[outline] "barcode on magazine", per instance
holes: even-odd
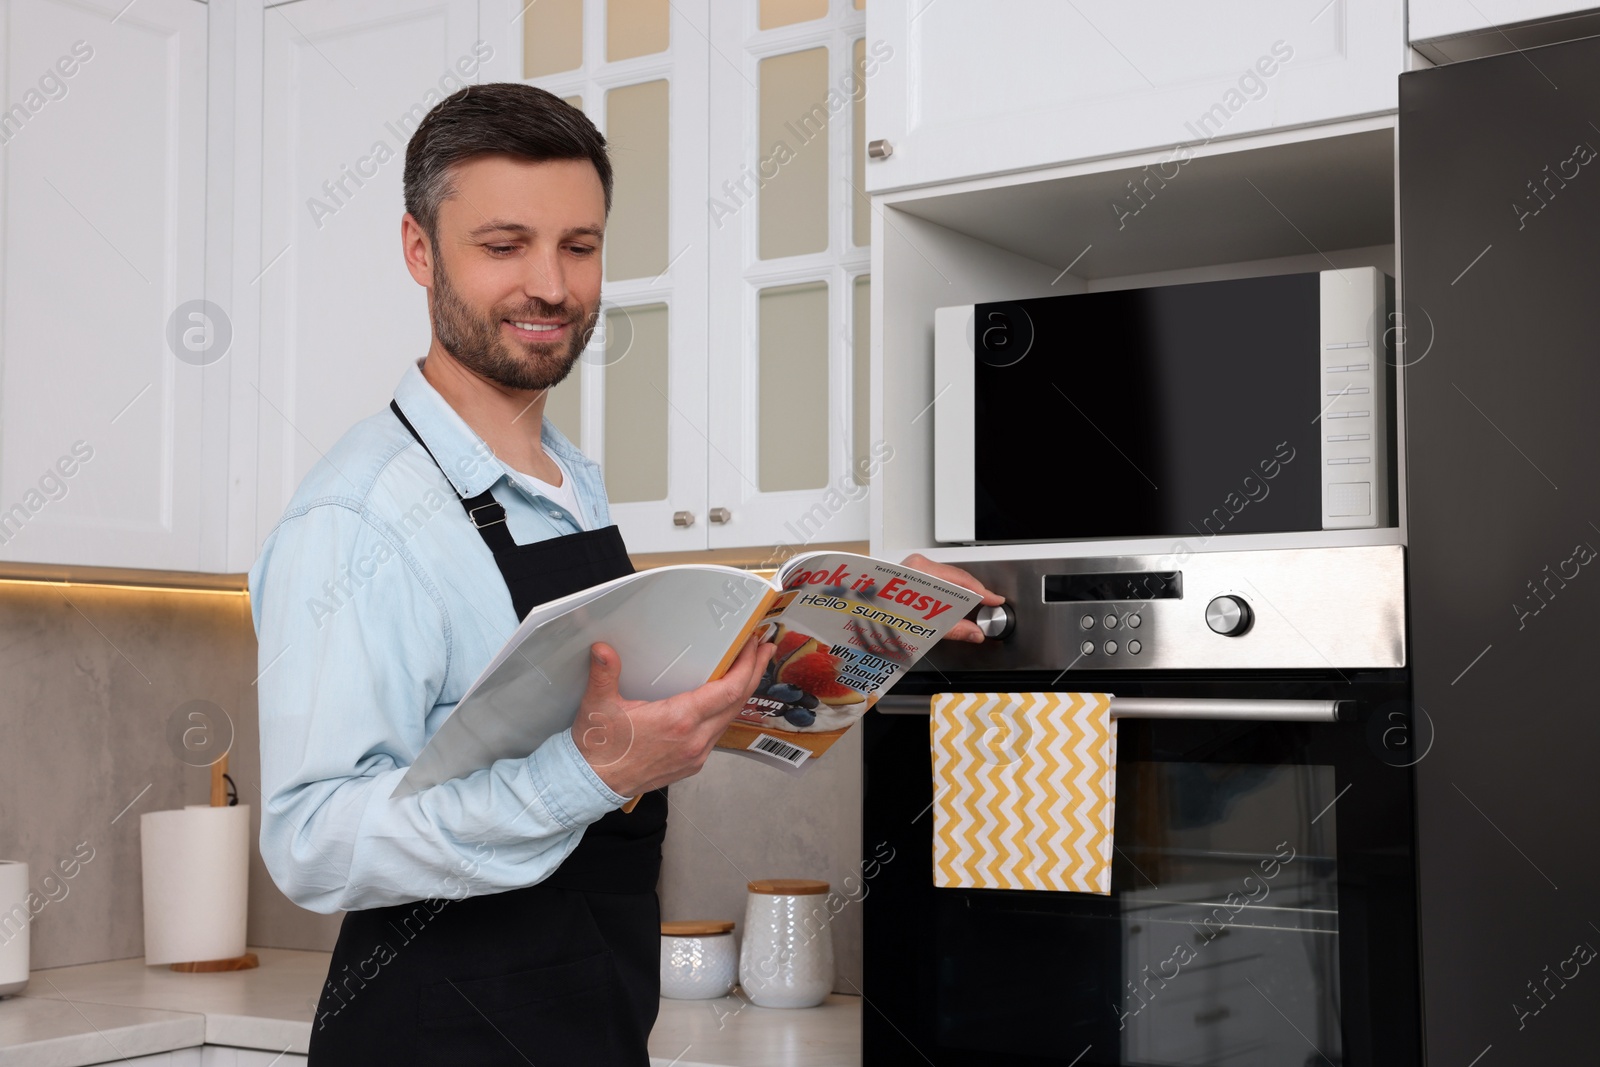
[[[811,754],[808,750],[782,741],[769,735],[761,734],[747,748],[774,757],[798,768]]]

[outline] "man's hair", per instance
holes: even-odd
[[[587,159],[594,165],[603,186],[607,216],[612,204],[613,175],[604,137],[584,113],[548,91],[521,83],[499,82],[465,87],[439,103],[424,117],[407,145],[403,182],[405,207],[427,233],[430,243],[436,248],[439,205],[455,194],[453,166],[483,155],[507,155],[534,162]]]

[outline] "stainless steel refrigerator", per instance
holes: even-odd
[[[1594,1018],[1600,1007],[1600,857],[1600,707],[1591,675],[1600,659],[1600,86],[1600,36],[1405,74],[1400,87],[1400,217],[1407,398],[1411,663],[1419,733],[1417,841],[1427,1063],[1483,1066],[1596,1063]]]

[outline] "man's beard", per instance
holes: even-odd
[[[571,305],[552,305],[537,300],[534,309],[506,316],[494,315],[487,320],[480,318],[452,287],[443,264],[436,261],[432,305],[434,334],[442,348],[469,370],[504,387],[522,390],[548,390],[563,381],[581,355],[598,319],[598,308],[586,315]],[[570,329],[566,341],[520,343],[523,352],[514,351],[501,334],[500,323],[507,318],[522,322],[537,319],[558,319],[575,324],[582,321],[582,328]]]

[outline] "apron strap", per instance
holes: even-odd
[[[487,490],[470,498],[457,495],[470,521],[492,552],[498,553],[513,549],[517,546],[507,527],[505,509],[492,495],[491,490]],[[442,466],[395,401],[391,399],[390,408],[405,428],[443,472]]]

